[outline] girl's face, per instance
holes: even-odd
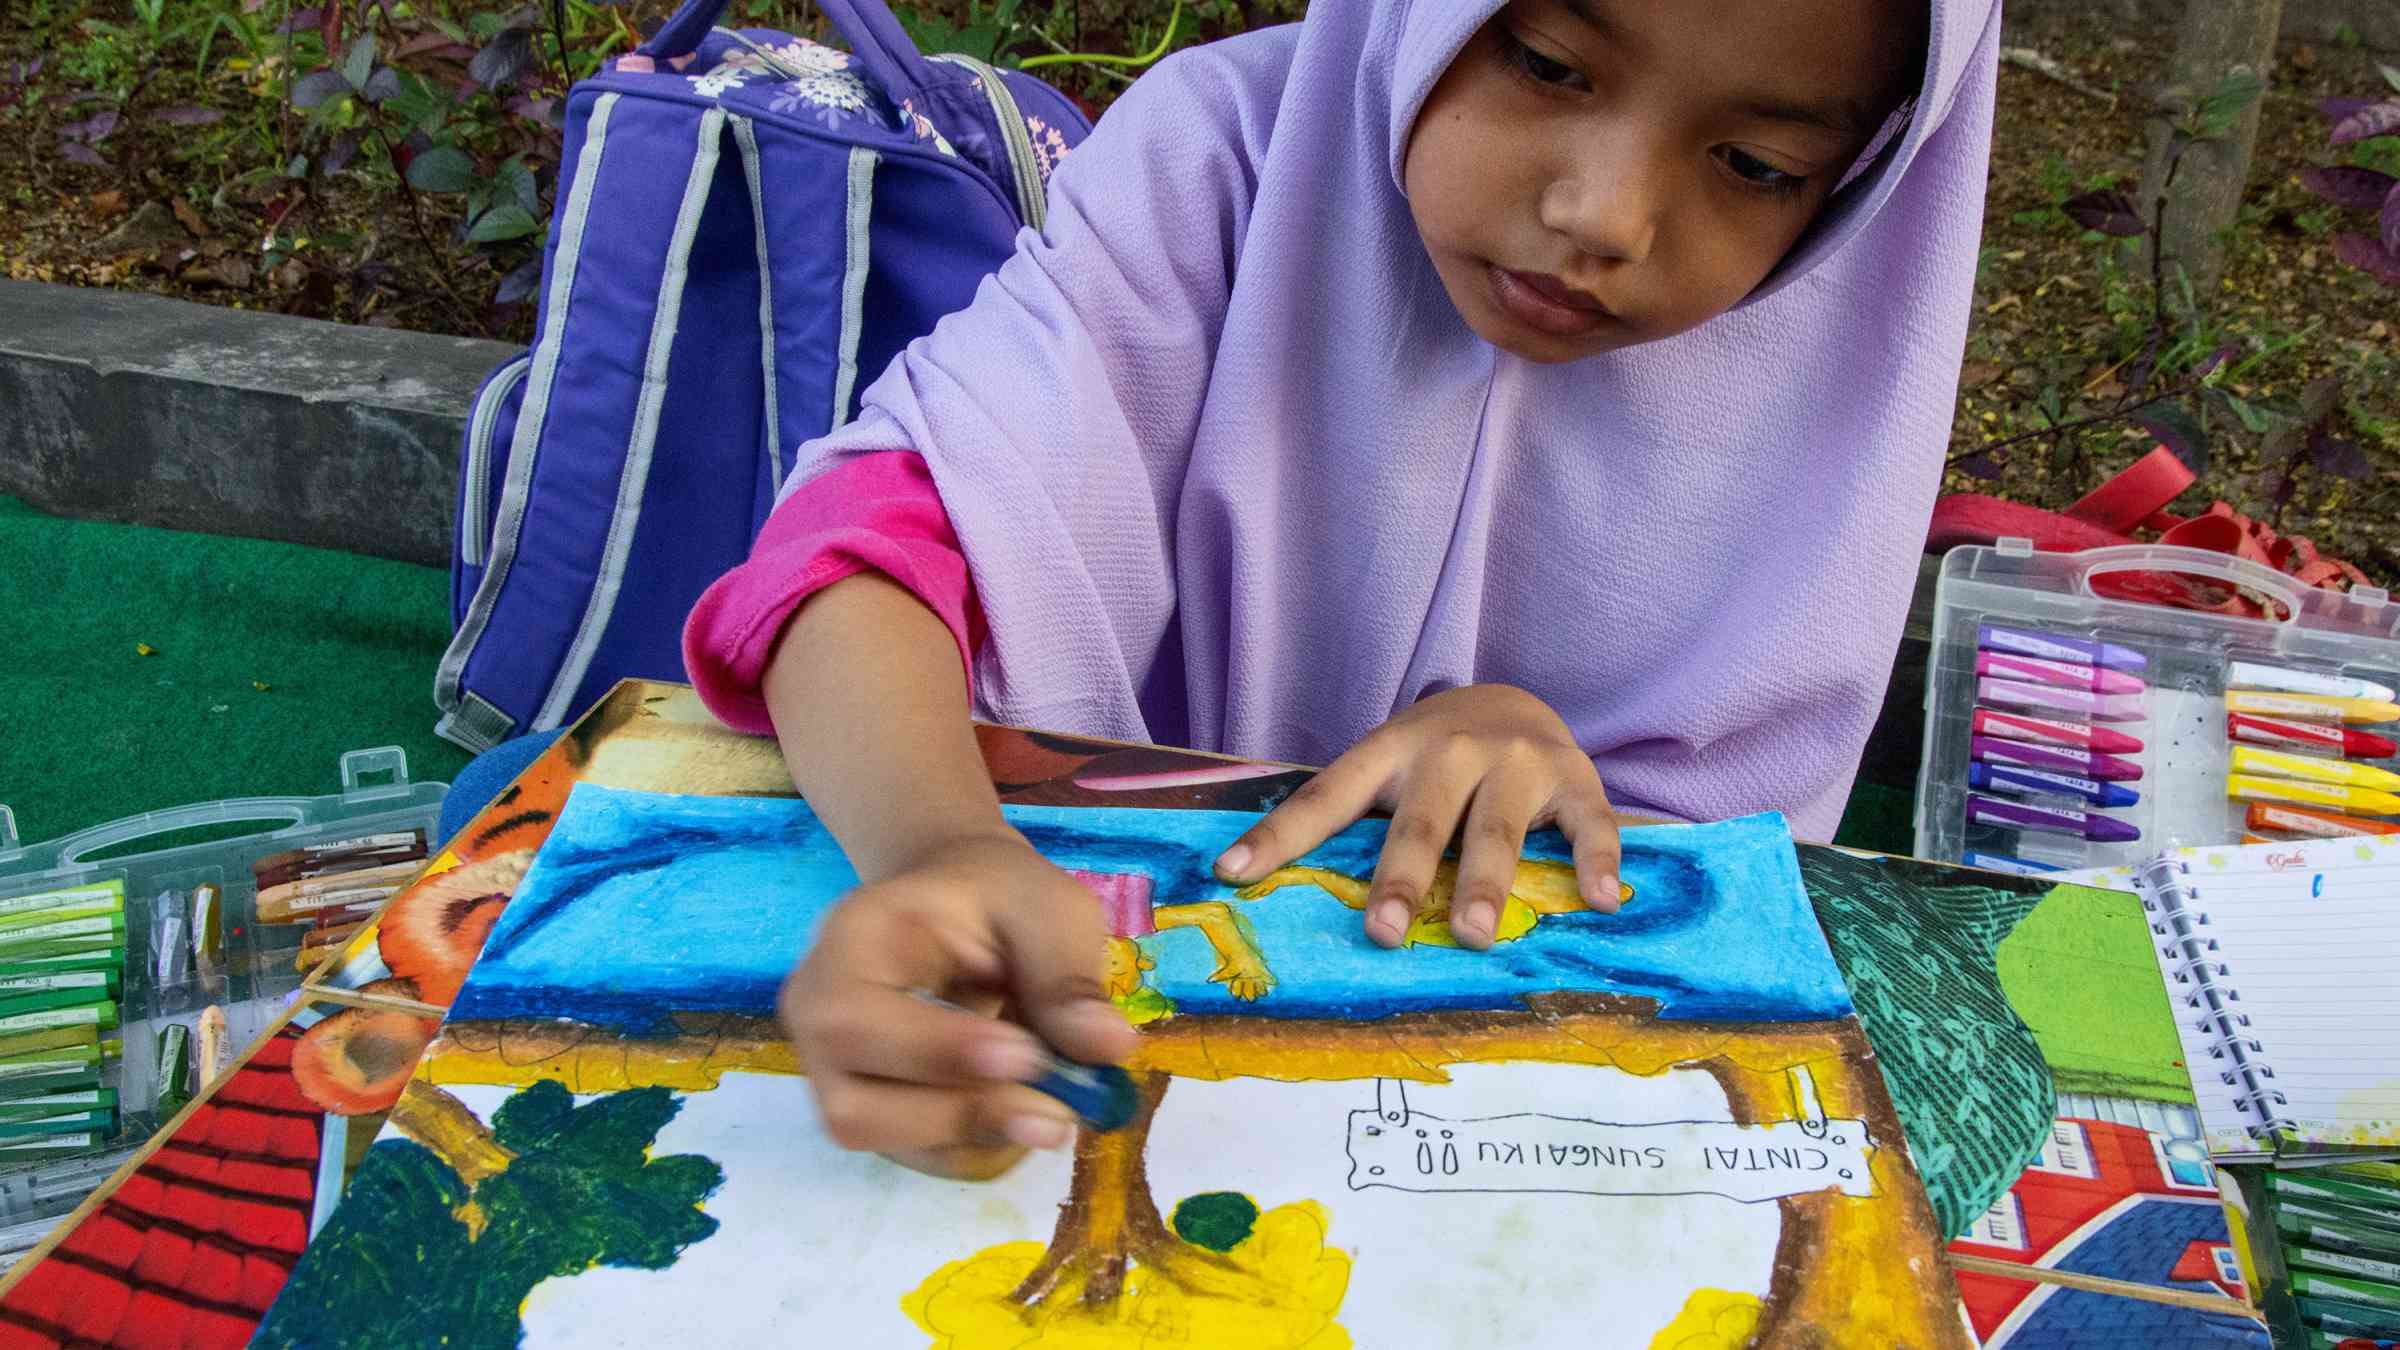
[[[1459,54],[1428,97],[1406,148],[1404,179],[1416,225],[1450,297],[1474,332],[1502,349],[1536,362],[1562,362],[1672,336],[1725,311],[1756,287],[1795,242],[1902,95],[1913,92],[1925,15],[1919,0],[1512,0]]]

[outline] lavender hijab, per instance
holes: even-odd
[[[1621,807],[1699,820],[1780,808],[1804,837],[1831,835],[1885,686],[1948,436],[1979,238],[1999,24],[1997,0],[1932,0],[1930,56],[1914,115],[1753,297],[1682,337],[1563,365],[1537,366],[1488,346],[1457,315],[1422,247],[1399,182],[1408,129],[1447,64],[1499,3],[1314,0],[1304,22],[1181,54],[1138,82],[1051,180],[1049,219],[962,310],[913,345],[867,390],[856,421],[803,449],[797,484],[853,454],[908,447],[924,454],[962,544],[991,633],[974,670],[980,715],[1010,723],[1321,764],[1430,691],[1497,681],[1533,690],[1562,714]]]

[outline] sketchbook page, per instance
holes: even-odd
[[[2224,1162],[2267,1158],[2272,1149],[2257,1129],[2261,1118],[2246,1105],[2204,990],[2179,939],[2176,912],[2182,903],[2178,898],[2153,896],[2131,867],[2091,868],[2058,874],[2055,880],[2134,891],[2142,903],[2151,952],[2164,984],[2209,1156]]]
[[[2373,1150],[2400,1147],[2400,841],[2359,838],[2187,850],[2188,888],[2220,943],[2220,957],[2281,1098],[2276,1108],[2281,1136],[2298,1145]]]
[[[1218,886],[1207,863],[1258,816],[1234,812],[1008,807],[1010,822],[1100,895],[1111,925],[1111,993],[1142,1030],[1134,1123],[974,1186],[929,1178],[831,1144],[773,1015],[776,987],[852,874],[805,805],[790,801],[677,798],[577,788],[322,1240],[313,1245],[255,1343],[269,1346],[458,1340],[535,1345],[778,1344],[803,1324],[814,1341],[848,1346],[1055,1347],[1142,1344],[1257,1350],[1479,1343],[1532,1347],[1777,1338],[1852,1344],[1964,1345],[1966,1329],[1896,1117],[1801,885],[1788,834],[1778,818],[1627,831],[1620,875],[1634,893],[1614,917],[1579,906],[1561,839],[1534,839],[1495,951],[1462,952],[1432,923],[1396,952],[1370,947],[1356,915],[1384,828],[1368,821],[1255,888]]]

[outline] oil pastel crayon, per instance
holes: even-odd
[[[1980,675],[2110,694],[2140,694],[2148,687],[2138,676],[2104,667],[1982,651],[1977,657],[1975,670]]]
[[[1071,1060],[1045,1043],[1042,1047],[1047,1059],[1041,1078],[1027,1085],[1072,1109],[1088,1128],[1103,1132],[1117,1130],[1130,1122],[1138,1106],[1138,1093],[1127,1071],[1117,1065],[1091,1064]],[[967,1011],[951,1001],[920,991],[916,996],[926,1002],[953,1011]]]
[[[2227,777],[2227,796],[2237,800],[2281,802],[2330,807],[2343,812],[2361,812],[2378,815],[2400,815],[2400,795],[2369,788],[2316,783],[2299,780],[2234,773]]]
[[[2334,724],[2293,721],[2232,712],[2226,717],[2229,740],[2277,749],[2328,753],[2349,758],[2381,759],[2400,754],[2400,743],[2388,738]]]
[[[2030,708],[2112,722],[2138,722],[2148,719],[2144,700],[2140,695],[2107,694],[1987,677],[1977,680],[1977,700],[1983,704],[2008,708]]]
[[[2042,659],[2090,664],[2133,673],[2146,672],[2148,660],[2142,653],[2116,644],[2019,629],[2000,625],[1984,624],[1978,628],[1978,647],[1983,650]]]
[[[2226,679],[2228,688],[2296,693],[2385,701],[2400,699],[2400,693],[2391,686],[2368,680],[2236,660],[2229,663]]]
[[[1970,765],[1969,785],[1973,788],[1997,792],[2072,796],[2097,807],[2112,808],[2132,806],[2139,801],[2139,793],[2116,782],[2048,771],[1982,763]]]
[[[2134,754],[2144,750],[2143,741],[2118,729],[1979,707],[1973,714],[1972,729],[1975,735],[2010,740],[2084,749],[2113,754]]]
[[[2400,823],[2372,820],[2278,803],[2254,802],[2247,809],[2246,822],[2252,829],[2280,831],[2311,838],[2338,838],[2365,835],[2400,835]]]
[[[2139,780],[2144,775],[2141,766],[2131,761],[2098,752],[2059,746],[2049,746],[1977,736],[1970,739],[1971,758],[1984,763],[2013,765],[2050,772],[2072,774],[2101,780],[2122,781]]]
[[[319,913],[339,912],[380,905],[403,889],[398,883],[361,886],[334,886],[303,893],[277,887],[259,894],[256,903],[257,920],[263,924],[277,924],[308,921]],[[336,882],[342,878],[326,878]]]
[[[2400,720],[2400,703],[2340,696],[2229,689],[2225,696],[2227,712],[2306,721],[2360,723],[2380,723]]]
[[[1969,822],[2020,830],[2077,836],[2093,842],[2129,842],[2140,838],[2140,830],[2129,823],[2091,811],[2039,805],[1971,793],[1966,808]]]
[[[287,850],[256,859],[250,867],[260,889],[307,876],[343,872],[424,859],[426,852],[425,831],[414,829],[333,841]]]
[[[1970,849],[1964,852],[1961,860],[1964,865],[1988,870],[2027,876],[2037,876],[2066,870],[2060,866],[1998,853]]]
[[[2400,774],[2369,765],[2340,760],[2288,753],[2244,745],[2231,749],[2230,764],[2234,772],[2298,779],[2392,792],[2400,790]]]
[[[123,908],[124,888],[121,878],[107,882],[14,896],[0,900],[0,919],[13,918],[37,913],[55,915],[63,911],[81,913]]]

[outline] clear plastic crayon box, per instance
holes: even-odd
[[[2400,772],[2393,692],[2400,692],[2400,605],[2378,587],[2343,593],[2301,586],[2283,573],[2221,553],[2148,544],[2068,553],[2037,552],[2020,539],[1956,548],[1944,557],[1935,594],[1920,773],[1915,800],[1915,851],[1924,858],[2023,871],[2125,864],[2170,847],[2343,833],[2400,832],[2400,785],[2377,777]],[[2227,598],[2248,597],[2264,617],[2170,606],[2126,596],[2155,590],[2160,576]]]
[[[20,844],[12,814],[0,804],[0,910],[64,891],[122,886],[120,954],[104,1029],[100,1088],[114,1095],[116,1119],[107,1127],[54,1136],[0,1138],[0,1255],[20,1248],[39,1234],[39,1220],[67,1211],[172,1112],[173,1101],[161,1102],[159,1046],[171,1025],[188,1032],[202,1010],[214,1006],[225,1015],[228,1051],[238,1056],[284,1006],[303,981],[297,965],[304,929],[258,922],[253,864],[271,855],[363,837],[421,836],[431,852],[446,784],[412,782],[400,747],[348,751],[339,758],[341,792],[318,796],[236,798],[182,806],[112,821],[46,843]],[[215,887],[217,953],[164,960],[165,943],[191,950],[193,897],[202,886]],[[0,1100],[7,1100],[10,1064],[0,1056]],[[201,1068],[193,1056],[194,1091]]]

